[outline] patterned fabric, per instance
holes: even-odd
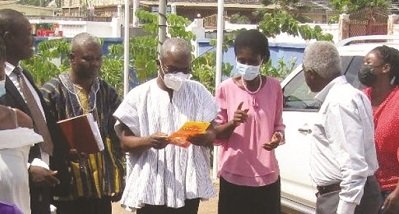
[[[115,121],[112,116],[112,114],[120,103],[115,90],[102,80],[98,80],[94,83],[89,92],[87,92],[73,84],[70,80],[68,74],[64,73],[53,79],[43,86],[42,92],[49,108],[57,121],[91,112],[99,122],[99,126],[105,149],[101,152],[94,154],[89,154],[87,159],[80,158],[78,162],[69,160],[68,154],[69,150],[68,145],[64,142],[59,142],[55,143],[55,154],[51,161],[51,165],[52,169],[57,170],[62,183],[55,188],[55,198],[60,200],[71,199],[75,199],[79,197],[96,198],[100,198],[122,192],[123,186],[123,176],[122,157],[118,138],[116,136],[113,127]]]
[[[384,101],[379,106],[374,108],[373,110],[375,129],[375,140],[377,155],[380,167],[377,171],[376,175],[381,187],[382,191],[393,191],[397,186],[399,179],[399,88],[397,85],[390,93]],[[366,95],[370,98],[372,91],[371,87],[365,90]]]
[[[206,199],[213,196],[214,192],[209,175],[210,160],[209,155],[209,148],[191,145],[187,149],[172,145],[168,145],[163,149],[158,150],[152,149],[130,152],[127,157],[127,172],[126,185],[121,202],[125,206],[135,209],[142,207],[146,204],[153,205],[163,205],[174,208],[183,207],[186,199],[202,198]],[[116,118],[128,127],[137,136],[145,137],[157,132],[170,134],[178,129],[187,121],[211,121],[216,117],[217,109],[213,96],[207,91],[205,87],[197,82],[189,80],[185,82],[180,90],[173,92],[172,99],[167,92],[159,88],[155,78],[131,90],[114,114]],[[120,132],[118,124],[115,129]]]

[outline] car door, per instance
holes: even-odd
[[[280,168],[281,183],[282,201],[283,206],[289,207],[302,213],[314,213],[316,188],[311,179],[310,174],[309,160],[310,156],[310,135],[314,120],[321,104],[314,99],[315,93],[311,92],[307,86],[303,75],[302,66],[298,66],[298,68],[289,75],[282,83],[284,98],[284,104],[283,119],[286,126],[285,133],[286,143],[277,149],[276,153]],[[346,56],[341,56],[342,68],[349,82],[359,88],[360,84],[357,78],[357,73],[362,63],[362,57]]]

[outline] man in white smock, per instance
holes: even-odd
[[[130,91],[114,114],[118,121],[115,128],[121,140],[124,151],[128,152],[126,186],[122,197],[121,204],[133,210],[137,210],[137,214],[156,213],[176,213],[193,214],[197,213],[200,199],[207,199],[215,195],[209,175],[209,160],[210,148],[215,137],[213,126],[211,125],[204,134],[198,134],[187,139],[191,144],[186,148],[171,144],[167,137],[178,129],[187,121],[199,121],[212,122],[216,115],[217,109],[214,98],[203,85],[195,81],[189,80],[191,73],[191,47],[184,39],[172,38],[164,42],[161,49],[159,63],[159,72],[158,77],[138,86]]]

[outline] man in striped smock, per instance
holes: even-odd
[[[121,201],[122,205],[133,210],[137,210],[137,214],[158,213],[176,213],[193,214],[197,213],[200,199],[207,199],[215,195],[209,175],[209,149],[215,137],[213,126],[209,127],[206,133],[197,135],[188,139],[191,144],[186,149],[169,143],[166,137],[177,130],[187,121],[201,121],[212,122],[217,113],[217,109],[214,98],[203,85],[195,81],[189,80],[191,73],[191,50],[189,44],[181,39],[173,38],[165,41],[161,48],[158,77],[147,82],[131,90],[114,114],[118,121],[115,128],[121,140],[122,149],[128,152],[126,185]]]
[[[92,154],[82,154],[73,149],[69,149],[68,145],[65,141],[55,142],[54,156],[51,161],[52,168],[58,171],[57,175],[62,182],[54,188],[54,200],[59,214],[112,214],[111,201],[119,201],[123,187],[123,179],[122,154],[120,150],[120,144],[113,127],[116,120],[111,116],[120,103],[116,91],[104,81],[98,78],[102,60],[101,47],[97,39],[86,33],[81,33],[74,37],[69,57],[71,66],[70,72],[60,74],[44,85],[42,91],[45,100],[54,117],[59,121],[91,112],[96,120],[104,143],[104,151]]]

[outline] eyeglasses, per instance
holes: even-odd
[[[177,68],[173,66],[166,66],[162,64],[162,63],[161,61],[160,65],[164,72],[165,73],[177,73],[181,72],[185,74],[188,74],[192,72],[192,70],[191,66],[184,68]]]

